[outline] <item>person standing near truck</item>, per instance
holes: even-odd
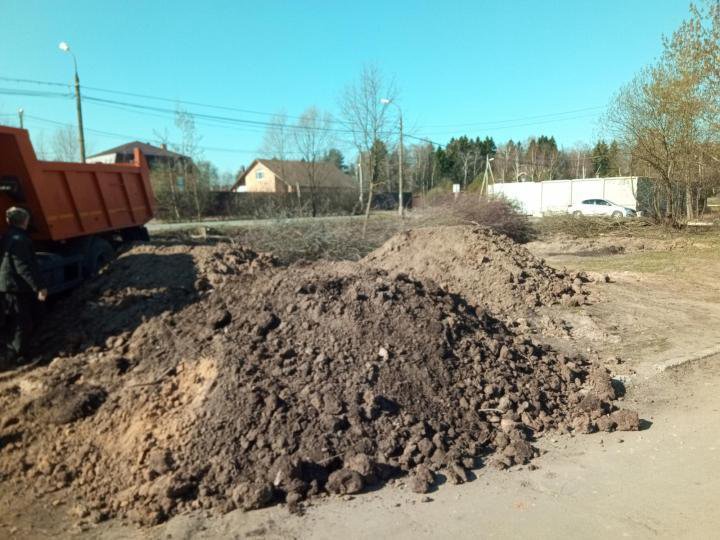
[[[44,302],[47,297],[47,290],[41,274],[32,241],[27,232],[31,217],[27,210],[17,207],[11,207],[6,212],[6,220],[9,228],[2,241],[0,272],[0,293],[4,297],[5,317],[5,325],[2,335],[6,350],[4,360],[7,366],[21,361],[26,353],[36,320],[37,302]]]

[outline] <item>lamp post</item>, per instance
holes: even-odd
[[[22,129],[24,129],[24,110],[23,108],[19,108],[17,112],[18,112],[19,122],[19,127]]]
[[[381,104],[387,105],[391,104],[397,107],[399,115],[399,175],[398,179],[399,187],[398,212],[400,217],[404,218],[403,189],[403,127],[402,108],[390,99],[381,99]]]
[[[74,75],[76,104],[78,123],[78,135],[81,161],[85,163],[86,159],[83,120],[82,113],[80,87],[80,82],[78,73],[76,56],[72,52],[68,43],[63,41],[58,46],[61,51],[71,54],[74,62]]]

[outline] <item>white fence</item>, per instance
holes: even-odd
[[[537,182],[499,183],[489,186],[489,193],[497,195],[503,195],[508,199],[516,202],[527,215],[541,216],[547,213],[566,212],[568,206],[579,203],[584,200],[595,198],[606,199],[616,204],[637,210],[637,187],[638,177],[613,177],[611,178],[579,179],[556,180]]]

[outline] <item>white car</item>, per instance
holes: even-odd
[[[627,217],[637,217],[637,212],[633,209],[621,206],[604,199],[586,199],[577,204],[568,207],[568,213],[575,216],[608,216],[616,218]]]

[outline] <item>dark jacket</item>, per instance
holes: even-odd
[[[2,241],[2,250],[0,254],[2,258],[0,265],[0,292],[13,294],[36,293],[46,287],[39,268],[32,241],[26,232],[20,228],[10,227]]]

